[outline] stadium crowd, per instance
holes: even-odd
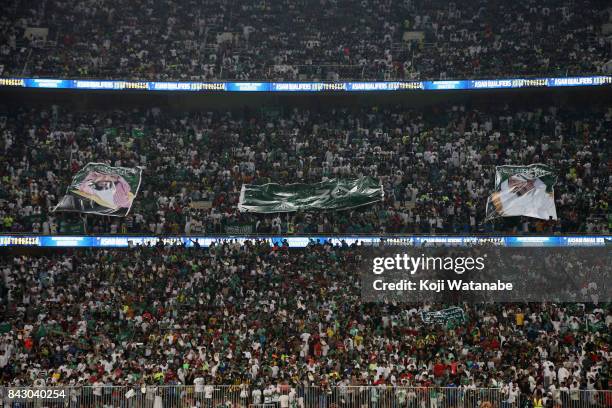
[[[442,109],[367,108],[326,110],[296,109],[275,116],[254,112],[169,113],[158,110],[73,112],[54,107],[47,110],[9,109],[0,112],[0,230],[7,232],[64,233],[83,232],[83,220],[78,216],[51,212],[77,170],[89,162],[106,162],[114,166],[144,167],[142,184],[130,214],[126,218],[94,216],[87,217],[87,233],[211,234],[216,233],[381,233],[554,232],[606,233],[610,231],[610,191],[609,144],[612,120],[612,110],[551,107],[526,111],[503,108],[472,109],[455,105]],[[236,208],[243,183],[292,183],[298,180],[309,183],[335,177],[355,177],[365,175],[380,178],[385,192],[383,203],[351,211],[260,215],[240,213]],[[555,197],[559,221],[509,218],[483,224],[486,198],[492,192],[496,165],[540,163],[551,165],[558,173]]]
[[[510,402],[516,401],[519,392],[529,397],[537,392],[556,401],[574,399],[574,390],[609,390],[611,310],[609,304],[580,303],[462,304],[467,320],[425,324],[418,312],[445,307],[431,304],[362,303],[358,268],[365,247],[314,243],[304,249],[292,249],[258,240],[240,244],[228,241],[206,248],[167,247],[162,244],[125,250],[80,250],[29,255],[3,254],[0,260],[0,382],[6,386],[107,385],[247,384],[260,390],[278,386],[314,386],[321,387],[366,385],[395,386],[487,387],[504,389]]]
[[[234,79],[238,80],[445,79],[539,76],[563,76],[612,72],[612,41],[606,25],[612,17],[605,1],[562,2],[551,0],[513,2],[503,1],[489,2],[428,0],[378,1],[321,0],[314,6],[312,2],[289,0],[275,1],[175,0],[167,3],[152,0],[124,1],[71,0],[53,1],[10,0],[5,2],[0,20],[0,76],[79,77],[148,80],[201,80]]]

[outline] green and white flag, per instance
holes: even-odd
[[[144,129],[142,128],[138,128],[134,127],[133,129],[132,127],[132,137],[138,138],[142,138],[144,135]]]
[[[115,127],[111,127],[113,128],[107,128],[105,129],[105,133],[111,137],[117,137],[118,135],[118,129]]]
[[[541,164],[533,164],[526,166],[496,166],[495,192],[487,199],[486,215],[487,220],[497,217],[524,216],[542,219],[557,219],[554,197],[554,187],[557,177],[556,173],[551,167]]]
[[[435,311],[422,311],[421,315],[423,322],[427,324],[436,323],[446,323],[451,320],[456,321],[465,321],[465,315],[463,309],[456,307],[451,307],[446,309]]]
[[[64,197],[60,201],[53,211],[78,212],[114,216],[125,216],[129,213],[140,186],[143,169],[137,168],[114,167],[101,163],[89,163],[76,173]]]
[[[345,180],[333,179],[313,184],[296,184],[282,185],[274,183],[259,185],[246,184],[242,186],[238,207],[240,212],[267,213],[306,211],[343,210],[355,208],[375,203],[382,200],[384,195],[381,183],[376,179],[369,177],[363,177],[353,180]]]

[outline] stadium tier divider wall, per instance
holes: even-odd
[[[167,91],[194,92],[318,92],[411,91],[502,89],[575,87],[594,86],[607,86],[612,85],[612,76],[583,76],[575,77],[519,78],[422,81],[343,82],[184,82],[116,80],[86,79],[32,78],[0,78],[0,87],[54,89],[111,90]]]
[[[183,245],[187,247],[207,247],[214,243],[218,243],[234,241],[242,244],[247,241],[264,240],[273,245],[287,245],[293,248],[302,248],[314,243],[322,243],[375,246],[382,245],[413,246],[467,246],[484,244],[508,247],[603,247],[612,245],[612,236],[596,235],[532,236],[454,236],[446,235],[392,236],[324,235],[302,236],[237,235],[211,236],[127,236],[123,235],[89,236],[80,235],[75,236],[9,235],[0,235],[0,247],[90,247],[123,248],[140,245],[155,245],[161,242],[165,245]]]

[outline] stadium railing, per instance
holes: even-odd
[[[195,386],[171,385],[157,386],[78,386],[56,387],[0,387],[0,400],[4,407],[20,408],[33,407],[82,407],[86,408],[111,407],[134,408],[198,407],[215,408],[254,408],[258,407],[275,408],[421,408],[534,408],[534,396],[516,393],[510,396],[499,388],[405,387],[379,386],[301,387],[291,390],[289,386],[279,386],[274,392],[258,388],[261,392],[254,401],[253,388],[247,385],[226,385],[204,386],[196,392]],[[553,407],[566,408],[587,408],[610,407],[612,403],[612,390],[570,390],[549,395]]]

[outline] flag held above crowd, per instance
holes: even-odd
[[[488,198],[486,208],[486,219],[489,220],[498,217],[525,216],[547,220],[551,218],[556,221],[557,217],[554,199],[554,187],[557,177],[556,173],[551,167],[541,164],[532,164],[525,166],[514,166],[508,165],[496,167],[495,190]]]
[[[465,320],[465,314],[462,308],[456,307],[451,307],[446,309],[435,311],[422,311],[421,315],[423,322],[427,324],[438,323],[446,323],[452,320],[464,322]]]
[[[261,185],[244,184],[241,190],[238,208],[240,212],[265,213],[272,213],[304,211],[346,210],[372,204],[382,200],[384,196],[382,184],[377,180],[371,177],[361,177],[356,179],[348,180],[333,179],[313,184],[304,184],[300,183],[284,185],[273,183]]]
[[[137,168],[114,167],[101,163],[88,163],[75,174],[65,194],[53,211],[76,212],[123,217],[128,214],[140,187],[143,169]]]

